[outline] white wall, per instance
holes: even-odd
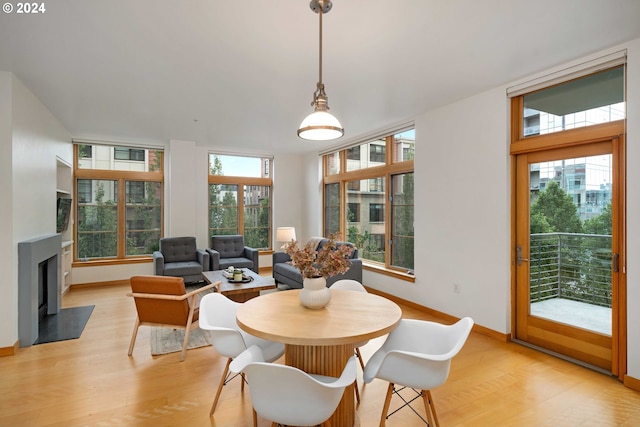
[[[640,309],[640,220],[640,168],[636,165],[640,164],[640,71],[640,38],[627,45],[628,51],[627,101],[627,164],[627,259],[626,266],[627,270],[628,354],[628,373],[632,378],[640,379],[640,327]]]
[[[312,237],[316,237],[323,236],[323,226],[322,221],[323,217],[322,206],[323,208],[322,189],[322,163],[319,155],[309,154],[303,160],[303,168],[304,173],[299,176],[305,177],[305,184],[303,188],[304,194],[311,195],[319,194],[319,197],[306,197],[303,202],[303,230],[301,234],[297,236],[300,243],[305,243]]]
[[[305,230],[306,224],[304,212],[305,191],[304,184],[306,181],[306,170],[302,156],[293,154],[279,154],[274,157],[273,194],[272,208],[273,218],[273,250],[279,250],[283,242],[275,242],[275,230],[279,227],[291,226],[296,228],[296,237],[301,240],[306,233]],[[260,258],[260,266],[272,266],[272,256],[266,256]]]
[[[0,322],[0,347],[12,346],[17,339],[17,273],[17,268],[14,268],[17,248],[14,244],[13,231],[13,214],[12,203],[6,203],[13,199],[12,153],[12,76],[9,72],[0,72],[0,199],[6,202],[0,204],[0,235],[5,237],[0,240],[0,271],[4,272],[3,278],[0,282],[0,291],[2,295],[0,299],[0,311],[5,319],[11,319],[9,323]]]
[[[168,237],[179,236],[196,236],[198,248],[208,248],[210,241],[208,234],[208,174],[209,170],[208,149],[197,145],[192,141],[185,141],[171,140],[165,150],[165,205],[164,209],[165,221],[164,235]]]
[[[11,347],[18,339],[18,280],[17,276],[18,266],[17,246],[18,242],[36,237],[55,233],[57,156],[71,164],[72,160],[71,135],[28,89],[14,76],[8,73],[1,73],[0,80],[0,121],[0,136],[2,144],[1,152],[8,155],[9,162],[5,163],[7,158],[2,154],[2,187],[12,187],[8,205],[12,212],[7,212],[5,207],[0,209],[3,227],[6,223],[12,231],[3,235],[9,236],[10,254],[0,262],[6,263],[7,271],[11,271],[7,279],[0,282],[0,290],[2,294],[4,321],[0,323],[0,347]],[[8,126],[10,130],[10,140],[6,140]],[[6,247],[0,246],[0,253],[6,252]],[[4,115],[9,105],[8,121]]]

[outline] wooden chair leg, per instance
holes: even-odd
[[[130,344],[128,352],[128,356],[132,355],[133,350],[137,335],[140,324],[139,318],[137,316],[132,336],[130,342]]]
[[[436,411],[432,396],[430,390],[422,390],[422,393],[425,405],[425,411],[426,409],[429,425],[432,426],[439,427],[439,422]],[[433,415],[433,420],[431,419]]]
[[[223,387],[229,370],[229,366],[232,360],[231,358],[228,358],[221,378],[210,412],[210,416],[212,416],[214,412],[218,402],[219,397],[221,393],[222,387]]]
[[[241,391],[244,391],[245,381],[246,383],[245,376],[244,372],[241,372]]]
[[[190,308],[187,323],[185,327],[185,333],[180,361],[182,362],[186,358],[186,354],[189,337],[192,328],[195,322],[193,321],[194,317],[195,305],[196,307],[195,300],[196,296],[192,295],[188,300]]]
[[[185,331],[182,350],[181,354],[180,359],[181,362],[185,360],[186,356],[187,347],[188,345],[191,328],[191,326],[187,326],[185,330]]]
[[[359,347],[356,347],[355,350],[357,358],[359,361],[361,367],[364,372],[365,365],[364,364]]]
[[[379,427],[385,427],[386,422],[386,418],[390,404],[391,399],[394,387],[394,383],[389,383],[389,384],[381,416]]]
[[[354,388],[357,404],[361,403],[360,402],[360,397],[358,384],[356,378],[356,381],[354,381]]]
[[[252,406],[253,420],[253,427],[257,427],[257,413],[253,407]]]

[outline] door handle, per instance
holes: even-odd
[[[619,272],[619,254],[615,253],[613,253],[612,258],[612,271],[615,272]]]
[[[523,258],[522,257],[522,247],[521,245],[517,245],[516,249],[517,255],[517,265],[520,266],[521,266],[523,261],[528,262],[529,262],[529,259]]]

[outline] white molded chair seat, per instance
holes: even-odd
[[[422,391],[417,395],[423,398],[429,426],[439,426],[438,421],[430,390],[443,384],[449,376],[451,359],[461,350],[472,328],[474,322],[470,317],[466,317],[451,325],[445,325],[433,322],[408,319],[402,319],[397,328],[392,331],[380,349],[373,354],[366,365],[364,372],[364,380],[367,384],[376,378],[388,381],[389,385],[381,417],[380,426],[384,426],[392,394],[398,391],[393,385],[403,386]]]
[[[199,327],[204,330],[212,331],[212,345],[220,355],[228,358],[210,411],[211,416],[214,412],[223,386],[236,376],[229,373],[229,366],[233,359],[252,345],[259,346],[266,361],[271,362],[284,355],[284,348],[283,344],[262,339],[249,334],[239,328],[236,321],[236,312],[241,303],[234,302],[220,293],[211,293],[204,296],[200,303]],[[244,390],[244,378],[240,389]]]
[[[257,415],[273,422],[284,425],[307,426],[313,426],[323,423],[333,414],[341,399],[345,388],[354,382],[356,375],[356,363],[354,355],[347,362],[339,378],[308,374],[301,370],[291,366],[269,363],[265,363],[265,358],[259,346],[252,346],[232,361],[230,368],[233,373],[244,372],[249,385],[254,414],[253,413],[254,427],[257,426]]]

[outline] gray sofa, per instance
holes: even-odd
[[[196,237],[173,237],[160,239],[158,251],[153,252],[154,275],[182,277],[185,283],[193,283],[203,281],[202,271],[209,271],[210,267],[209,254],[203,249],[196,248]]]
[[[291,289],[302,288],[302,276],[299,270],[287,262],[292,259],[284,252],[274,252],[272,258],[272,275],[279,289]],[[350,258],[351,264],[350,268],[346,273],[327,278],[327,286],[330,286],[338,280],[345,279],[352,279],[362,283],[362,260],[358,258],[358,252],[355,248]],[[322,239],[318,245],[317,249],[320,249],[329,239]],[[353,248],[353,244],[346,242],[336,242],[337,246],[344,244]]]
[[[243,236],[241,235],[217,235],[211,237],[211,248],[207,250],[210,260],[210,270],[220,270],[228,268],[230,266],[241,268],[248,268],[259,274],[259,253],[258,249],[245,246]]]

